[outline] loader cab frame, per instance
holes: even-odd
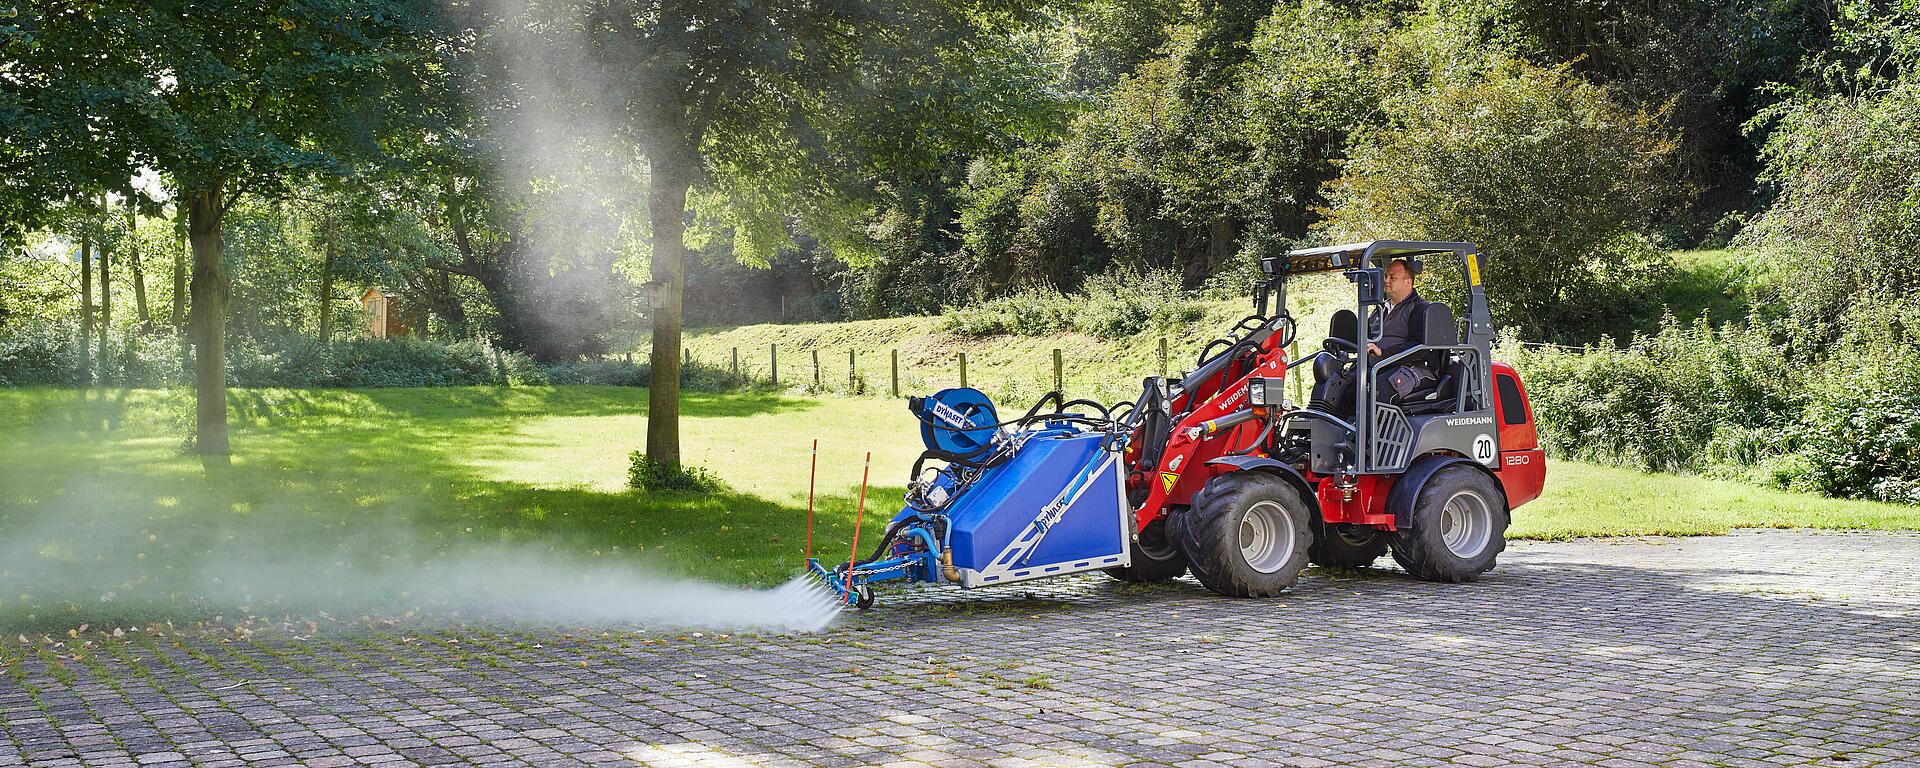
[[[1481,254],[1473,243],[1379,240],[1299,250],[1262,259],[1263,283],[1257,288],[1256,305],[1263,313],[1269,301],[1277,299],[1280,312],[1286,312],[1286,289],[1289,278],[1338,271],[1353,285],[1353,309],[1338,312],[1323,351],[1290,362],[1289,368],[1304,365],[1329,366],[1350,377],[1352,410],[1300,404],[1312,416],[1294,428],[1305,433],[1310,448],[1308,467],[1314,474],[1350,476],[1400,473],[1419,457],[1433,453],[1456,453],[1497,471],[1501,448],[1492,397],[1492,345],[1495,334],[1481,277]],[[1368,347],[1381,338],[1367,318],[1385,308],[1384,276],[1387,265],[1398,258],[1425,265],[1454,263],[1464,294],[1464,303],[1434,302],[1443,308],[1423,343],[1377,360]],[[1383,372],[1420,354],[1438,362],[1435,389],[1421,402],[1397,402],[1383,393]],[[1449,312],[1450,306],[1464,306],[1464,338]]]

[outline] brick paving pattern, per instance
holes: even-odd
[[[1920,766],[1920,535],[1754,531],[1724,537],[1516,544],[1483,583],[1428,585],[1389,569],[1355,575],[1312,571],[1291,596],[1261,602],[1215,597],[1191,582],[1134,588],[1095,577],[970,592],[882,593],[880,607],[813,636],[749,636],[715,633],[448,628],[338,631],[302,638],[191,642],[117,640],[104,660],[57,669],[32,658],[0,683],[0,766],[546,765],[753,766],[1522,766]]]

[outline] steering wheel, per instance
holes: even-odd
[[[1343,352],[1349,354],[1357,354],[1359,350],[1358,346],[1353,340],[1335,337],[1327,337],[1323,344],[1323,348],[1330,352]]]

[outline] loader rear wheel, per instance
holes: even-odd
[[[1192,507],[1170,519],[1169,533],[1187,559],[1190,570],[1208,589],[1224,595],[1240,597],[1272,597],[1291,587],[1307,564],[1312,532],[1308,507],[1292,484],[1272,475],[1254,471],[1239,471],[1213,478],[1194,498]]]
[[[1314,542],[1309,552],[1309,559],[1313,564],[1336,568],[1358,568],[1370,566],[1382,555],[1387,553],[1390,547],[1388,536],[1383,532],[1376,529],[1359,526],[1322,523],[1316,526]]]
[[[1139,532],[1135,540],[1130,543],[1131,553],[1131,566],[1104,569],[1105,573],[1120,581],[1139,583],[1168,581],[1184,575],[1187,570],[1187,562],[1180,550],[1168,539],[1166,521],[1162,519],[1153,522]]]
[[[1495,566],[1496,557],[1505,547],[1504,533],[1510,520],[1505,496],[1492,479],[1476,468],[1462,465],[1441,469],[1423,486],[1413,505],[1411,527],[1391,533],[1392,557],[1411,574],[1429,581],[1457,582],[1472,581]]]

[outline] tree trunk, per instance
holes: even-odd
[[[1219,272],[1220,268],[1231,260],[1238,248],[1238,228],[1234,219],[1225,215],[1220,215],[1209,221],[1208,232],[1207,261],[1204,280]]]
[[[327,233],[324,244],[324,255],[320,273],[319,340],[323,346],[329,345],[331,340],[332,309],[334,260],[335,256],[333,241],[331,235],[331,219],[326,224]]]
[[[652,249],[650,295],[652,319],[652,337],[649,408],[647,422],[647,456],[665,467],[677,468],[681,465],[678,427],[682,329],[682,302],[684,291],[684,217],[689,181],[684,170],[656,164],[650,175],[649,212],[652,227],[651,242]]]
[[[90,225],[83,233],[80,251],[81,319],[81,331],[77,369],[78,384],[83,387],[92,384],[92,347],[93,325],[92,272],[92,243]]]
[[[129,262],[132,274],[138,323],[143,333],[151,332],[152,326],[144,279],[144,271],[136,234],[138,222],[134,193],[130,190],[128,194],[127,217],[129,237],[127,242]]]
[[[183,205],[178,212],[178,220],[176,224],[175,243],[172,273],[172,301],[170,324],[176,331],[184,329],[188,296],[186,284],[186,254],[189,249],[182,246],[181,240],[185,239],[187,211]]]
[[[471,265],[474,260],[469,232],[464,217],[464,212],[459,203],[454,180],[449,177],[444,183],[446,215],[454,234],[456,246],[464,264]],[[471,336],[464,308],[452,287],[452,273],[442,271],[439,276],[439,282],[446,304],[446,312],[443,316],[458,335],[463,338]]]
[[[438,272],[433,282],[437,295],[435,305],[436,311],[444,322],[446,330],[452,338],[464,338],[468,336],[467,325],[467,317],[460,299],[452,285],[450,273]]]
[[[224,212],[222,182],[216,181],[205,188],[187,191],[189,241],[193,251],[193,263],[191,293],[192,309],[189,332],[195,346],[196,434],[194,451],[219,463],[230,451],[227,420],[224,340],[226,304],[229,293],[220,223]]]
[[[111,288],[110,251],[106,234],[106,224],[109,217],[106,196],[103,192],[101,198],[101,226],[102,235],[98,251],[98,263],[101,301],[99,333],[97,338],[99,350],[97,361],[100,371],[97,381],[103,387],[109,383],[111,367],[109,340],[111,333],[112,307]]]

